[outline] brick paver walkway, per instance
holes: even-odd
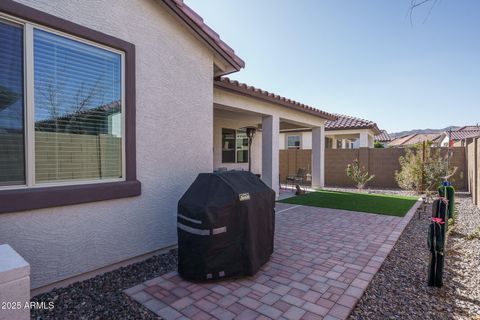
[[[127,294],[164,319],[345,319],[351,311],[388,254],[413,214],[413,210],[404,218],[310,207],[277,204],[275,251],[268,263],[253,277],[210,283],[193,283],[185,281],[174,271],[126,290]]]

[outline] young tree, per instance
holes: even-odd
[[[346,169],[346,175],[352,179],[356,184],[356,187],[361,191],[365,188],[366,184],[370,181],[376,176],[374,175],[369,175],[369,174],[365,167],[360,167],[358,159],[357,159],[353,161],[353,164],[348,164],[347,168]]]

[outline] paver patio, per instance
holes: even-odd
[[[404,218],[397,217],[284,204],[277,204],[275,243],[275,251],[270,260],[254,277],[227,280],[211,283],[194,283],[183,280],[175,271],[150,280],[126,290],[124,292],[164,319],[345,319],[357,302],[414,213],[417,203]]]

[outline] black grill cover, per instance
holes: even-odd
[[[225,172],[200,174],[180,200],[178,204],[178,271],[181,276],[189,280],[212,280],[227,277],[250,276],[255,274],[263,264],[267,262],[273,252],[274,236],[274,220],[275,192],[271,189],[252,173],[240,171],[229,171]]]

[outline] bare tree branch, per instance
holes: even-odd
[[[410,23],[413,27],[413,12],[419,7],[426,5],[427,3],[431,3],[431,5],[423,21],[424,24],[427,21],[430,16],[432,12],[434,7],[438,4],[438,0],[411,0],[410,5],[409,11]]]

